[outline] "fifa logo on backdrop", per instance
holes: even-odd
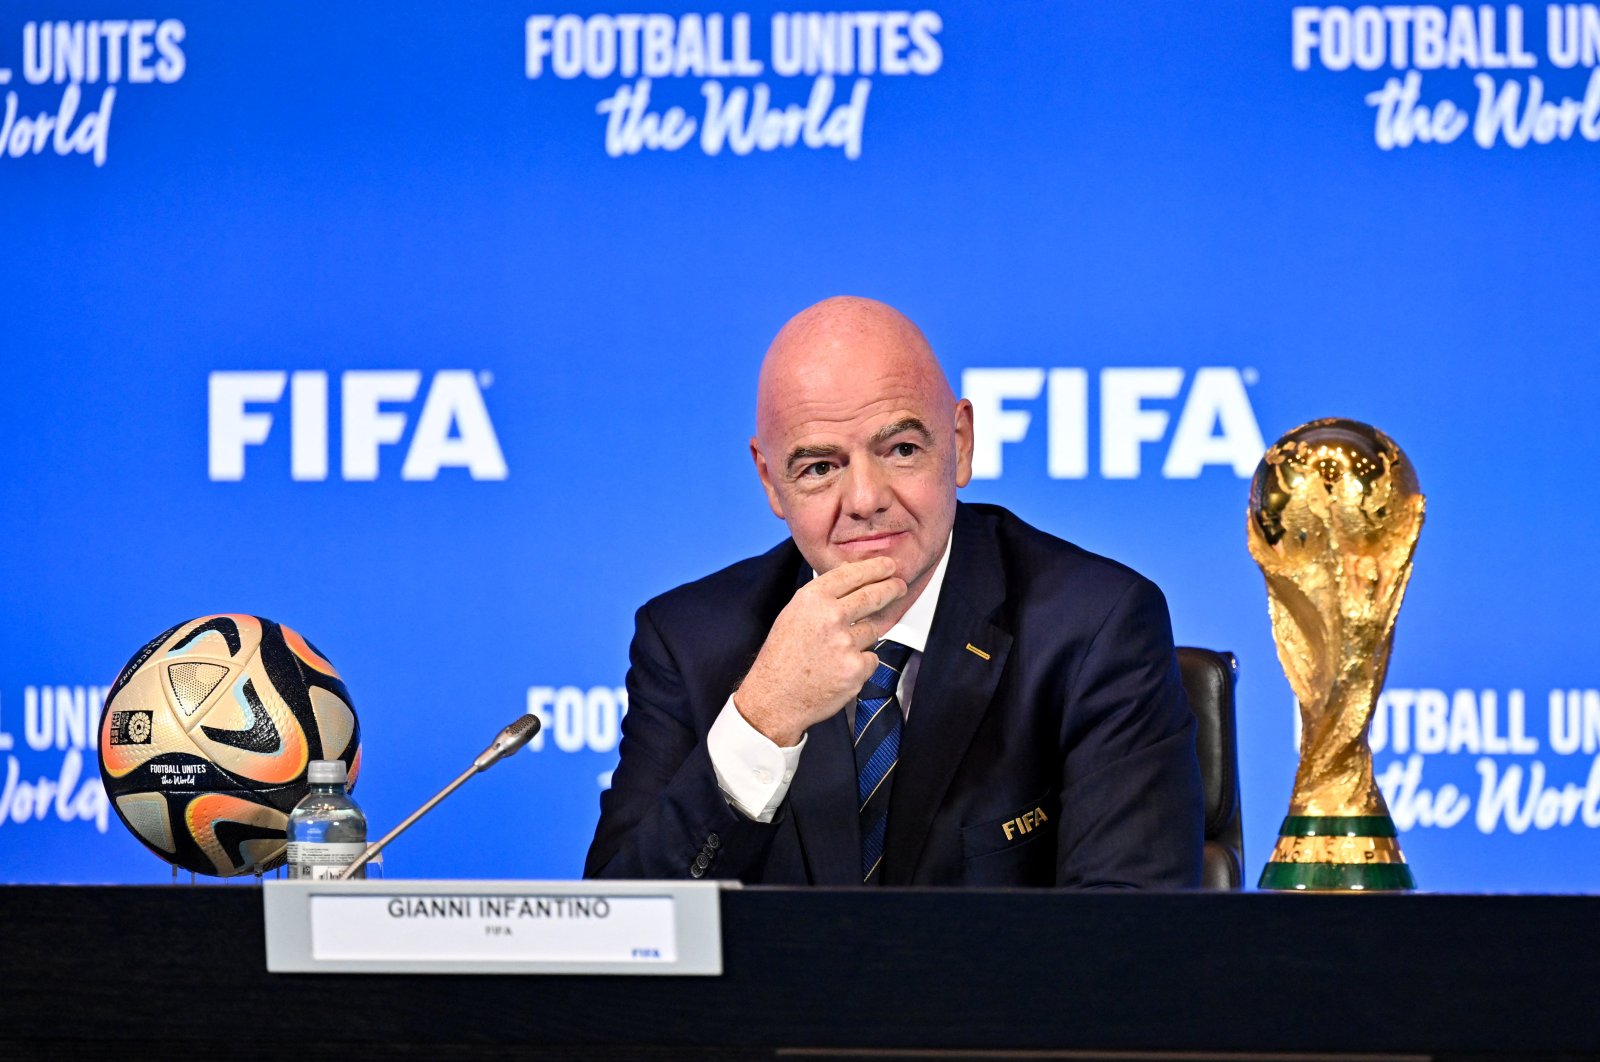
[[[28,86],[64,86],[41,110],[31,93],[6,90],[0,109],[0,158],[18,158],[50,152],[56,156],[90,155],[97,167],[105,165],[110,127],[119,85],[175,84],[187,70],[182,43],[187,35],[184,23],[176,19],[103,19],[97,20],[26,22],[21,29],[21,75]],[[0,86],[11,85],[15,74],[0,50]]]
[[[491,382],[490,374],[448,369],[433,374],[413,426],[406,411],[392,407],[413,402],[422,391],[423,373],[415,370],[381,371],[352,370],[339,374],[339,478],[350,482],[379,479],[383,448],[404,446],[399,478],[411,481],[432,481],[446,468],[463,468],[473,480],[506,480],[508,468],[481,390]],[[208,393],[208,474],[211,481],[236,481],[245,478],[248,448],[266,445],[280,419],[286,389],[291,479],[299,481],[321,481],[330,478],[329,374],[322,371],[222,371],[210,373]]]
[[[1258,379],[1255,369],[1211,367],[1196,369],[1191,377],[1178,367],[1104,368],[1093,379],[1086,368],[976,368],[963,371],[961,387],[974,409],[973,477],[996,480],[1003,475],[1005,448],[1028,438],[1037,419],[1045,421],[1048,476],[1057,479],[1084,479],[1091,474],[1091,410],[1098,415],[1098,474],[1104,479],[1135,479],[1144,475],[1146,446],[1165,445],[1159,473],[1166,479],[1196,479],[1208,466],[1224,466],[1242,479],[1251,476],[1266,446],[1247,389]],[[1160,407],[1161,402],[1178,403],[1173,411]]]

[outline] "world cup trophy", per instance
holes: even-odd
[[[1401,852],[1393,822],[1374,776],[1368,731],[1388,666],[1396,619],[1409,577],[1426,504],[1410,462],[1393,440],[1373,426],[1329,417],[1305,424],[1284,435],[1265,454],[1252,480],[1247,523],[1249,550],[1264,573],[1278,657],[1298,701],[1301,723],[1301,755],[1289,808],[1273,853],[1258,882],[1262,889],[1350,891],[1413,890],[1416,882]]]

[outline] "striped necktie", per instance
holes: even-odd
[[[855,759],[858,775],[858,798],[863,883],[874,884],[880,881],[893,772],[898,759],[903,720],[896,692],[901,673],[913,652],[908,646],[885,640],[873,646],[880,663],[857,697],[854,729]]]

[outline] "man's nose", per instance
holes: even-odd
[[[886,471],[869,459],[852,461],[844,468],[844,484],[843,505],[849,515],[860,518],[867,518],[885,511],[892,505],[893,497]]]

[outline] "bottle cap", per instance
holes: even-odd
[[[343,786],[347,781],[347,771],[343,760],[311,760],[307,769],[307,780],[309,784],[318,785],[338,784]]]

